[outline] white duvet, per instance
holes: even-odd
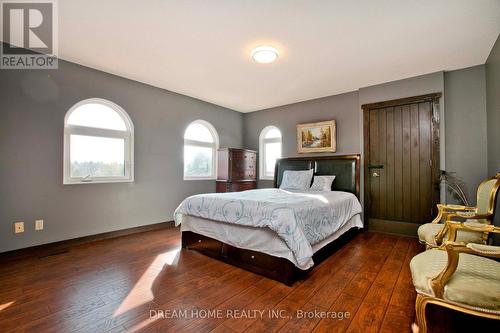
[[[294,192],[277,189],[261,189],[241,192],[204,194],[189,197],[182,202],[173,214],[177,226],[181,223],[183,215],[189,215],[211,220],[238,225],[272,229],[285,242],[292,252],[299,267],[304,269],[310,264],[313,253],[312,246],[327,238],[354,216],[361,213],[361,206],[357,198],[351,193],[335,191],[321,192]]]

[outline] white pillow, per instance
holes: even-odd
[[[293,190],[308,190],[310,186],[313,173],[313,169],[305,171],[294,171],[288,170],[284,171],[283,176],[282,183],[281,181],[280,189]]]
[[[313,184],[310,188],[311,191],[331,191],[332,184],[336,176],[332,175],[333,176],[314,176]]]

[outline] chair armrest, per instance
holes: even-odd
[[[435,244],[439,245],[442,244],[443,239],[444,237],[448,232],[448,225],[445,221],[443,228],[434,236]]]
[[[473,253],[479,255],[494,258],[500,258],[500,246],[496,246],[486,245],[480,244],[470,243],[466,245]]]
[[[449,231],[449,235],[448,240],[451,241],[456,241],[457,230],[473,231],[487,233],[500,233],[500,228],[493,226],[495,225],[481,223],[470,221],[463,222],[450,220],[446,220],[446,225]],[[484,214],[478,215],[464,217],[460,217],[468,220],[477,218],[478,219],[487,219],[491,218],[491,214]],[[450,216],[451,218],[456,216]]]
[[[450,230],[465,230],[470,231],[485,232],[500,233],[500,227],[491,224],[487,224],[469,221],[464,222],[449,220],[446,221],[446,222]]]
[[[449,216],[449,218],[456,217],[458,217],[464,219],[492,219],[493,215],[489,213],[483,214],[477,214],[473,212],[457,212]]]
[[[443,205],[446,210],[453,211],[475,211],[476,209],[476,207],[467,206],[459,205]]]
[[[438,215],[436,217],[432,222],[433,223],[440,223],[441,220],[444,219],[446,220],[450,214],[458,212],[476,211],[476,207],[472,207],[459,205],[453,205],[437,204],[438,211]]]
[[[496,246],[491,246],[471,243],[467,244],[448,241],[444,244],[444,248],[447,252],[448,257],[447,264],[437,276],[431,279],[431,287],[436,297],[442,298],[444,293],[444,288],[458,267],[459,257],[459,253],[466,253],[479,256],[491,258],[500,258],[500,247]],[[500,228],[496,228],[498,233],[500,233]]]
[[[453,218],[456,218],[468,220],[480,220],[482,219],[491,220],[493,216],[492,214],[477,214],[471,211],[461,211],[463,212],[445,213],[443,212],[442,216],[446,218],[445,226],[434,237],[436,244],[442,244],[443,239],[448,232],[450,228],[449,227],[448,221],[452,221]],[[452,234],[450,231],[448,238],[451,242],[456,240],[456,233]]]
[[[464,251],[470,250],[462,243],[457,243],[448,241],[443,245],[446,250],[448,258],[446,266],[443,269],[439,274],[431,279],[431,287],[436,297],[443,298],[444,288],[447,283],[455,272],[457,268],[459,259],[459,255],[460,251]]]

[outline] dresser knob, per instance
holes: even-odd
[[[198,243],[201,243],[202,242],[201,238],[199,241],[198,239]]]
[[[253,255],[252,254],[251,259],[255,259],[255,256]]]

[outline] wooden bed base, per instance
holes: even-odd
[[[189,231],[184,231],[182,234],[182,248],[197,251],[216,259],[261,275],[283,283],[291,287],[296,281],[304,278],[312,268],[305,271],[298,269],[293,263],[286,259],[269,255],[264,253],[238,248],[217,240]],[[336,240],[327,245],[318,251],[313,255],[313,259],[315,266],[325,259],[349,241],[359,231],[355,226],[342,235]]]

